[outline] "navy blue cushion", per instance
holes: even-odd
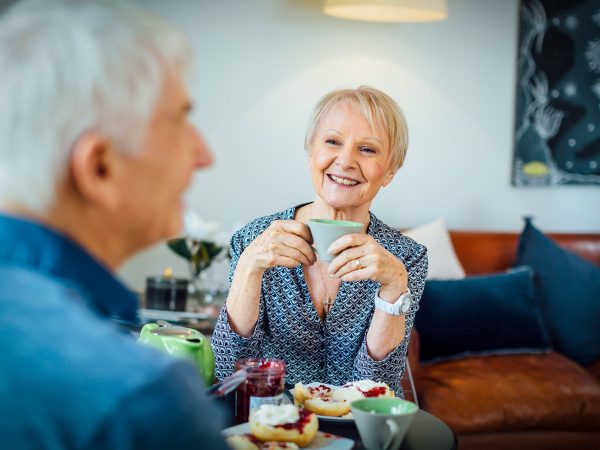
[[[526,219],[525,227],[521,235],[517,252],[517,265],[527,265],[533,268],[535,275],[534,280],[536,293],[539,297],[543,316],[554,348],[583,365],[591,364],[600,358],[600,267],[597,266],[562,248],[532,225],[530,220]]]
[[[550,345],[534,292],[532,271],[527,266],[509,272],[484,276],[473,276],[458,280],[428,280],[414,322],[420,336],[420,354],[423,363],[474,355],[524,353],[547,351]]]

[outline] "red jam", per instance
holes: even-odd
[[[247,433],[243,435],[245,437],[254,444],[258,446],[260,446],[262,445],[262,441],[261,441],[252,434],[251,433]]]
[[[311,412],[302,408],[299,408],[299,417],[298,421],[290,423],[286,423],[277,425],[274,426],[277,428],[282,428],[286,430],[297,430],[301,435],[303,432],[305,427],[310,421],[309,417],[311,416]]]
[[[377,386],[370,389],[366,391],[361,390],[358,386],[354,385],[354,383],[350,382],[351,383],[347,383],[342,387],[349,387],[353,386],[367,398],[379,397],[380,396],[384,395],[387,391],[386,387],[384,386]]]
[[[380,387],[375,387],[370,389],[367,391],[361,391],[366,398],[377,397],[384,395],[386,392],[386,387],[384,386],[378,386]]]
[[[236,366],[236,370],[244,368],[247,370],[247,380],[239,386],[236,391],[236,423],[244,423],[248,420],[250,409],[257,407],[262,403],[279,404],[282,402],[283,398],[285,375],[285,363],[281,360],[258,358],[248,358],[237,361]]]
[[[320,386],[313,387],[309,387],[308,390],[309,394],[313,395],[322,396],[326,396],[330,394],[331,390],[331,388],[327,386],[323,385],[318,385]]]

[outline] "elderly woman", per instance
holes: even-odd
[[[402,395],[400,380],[404,371],[409,337],[427,273],[426,248],[385,224],[370,212],[371,203],[381,188],[387,186],[403,163],[407,146],[407,128],[405,120],[397,104],[383,92],[369,87],[330,92],[317,105],[305,141],[315,193],[314,201],[254,220],[234,234],[231,243],[231,290],[216,325],[212,341],[216,359],[216,377],[222,378],[232,373],[237,359],[248,357],[282,358],[286,364],[286,382],[323,382],[338,385],[354,380],[367,379],[386,382],[398,395]],[[346,235],[334,242],[329,250],[335,257],[331,263],[320,262],[311,247],[312,237],[307,224],[311,218],[349,220],[363,223],[367,232]]]

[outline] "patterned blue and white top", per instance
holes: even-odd
[[[217,379],[221,379],[231,374],[238,359],[249,357],[262,357],[283,359],[286,364],[286,383],[322,382],[338,385],[351,381],[366,379],[386,382],[399,396],[403,396],[400,381],[404,371],[409,337],[424,287],[428,264],[426,248],[385,224],[370,213],[370,221],[367,231],[376,241],[402,261],[408,271],[408,286],[415,300],[406,316],[406,332],[403,340],[384,360],[376,361],[369,356],[366,346],[366,336],[374,310],[374,298],[380,286],[378,282],[368,280],[353,282],[342,282],[335,301],[325,320],[321,320],[314,306],[300,265],[293,268],[275,267],[265,271],[262,281],[258,322],[251,337],[238,336],[229,326],[226,303],[220,314],[212,339],[212,346],[215,354]],[[240,256],[246,247],[275,220],[289,220],[295,217],[296,206],[282,212],[255,219],[234,234],[231,241],[231,253],[230,282]]]

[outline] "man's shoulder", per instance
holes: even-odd
[[[156,371],[164,370],[171,361],[136,343],[134,336],[119,329],[104,315],[94,310],[85,294],[75,284],[34,271],[12,267],[0,267],[0,321],[4,324],[0,329],[0,358],[11,368],[8,373],[18,374],[23,383],[28,377],[47,384],[51,378],[56,390],[69,385],[75,390],[91,385],[104,389],[110,389],[112,384],[124,390],[134,389],[136,385],[146,383],[145,378]],[[10,345],[11,340],[19,338],[19,348]],[[70,376],[77,378],[77,382],[71,384]],[[147,370],[139,370],[147,365]]]
[[[131,410],[129,420],[141,427],[139,405],[161,405],[167,409],[173,386],[186,386],[181,395],[197,401],[203,399],[200,379],[192,366],[169,357],[155,350],[137,344],[134,337],[119,330],[107,319],[89,308],[84,295],[62,281],[29,270],[12,267],[0,267],[0,323],[0,365],[3,369],[0,387],[0,414],[12,417],[11,430],[2,430],[19,438],[30,423],[39,423],[41,432],[48,432],[48,440],[62,433],[69,433],[70,439],[83,445],[98,432],[98,428],[117,412]],[[172,405],[174,416],[181,412],[180,408]],[[66,426],[76,423],[77,427]]]

